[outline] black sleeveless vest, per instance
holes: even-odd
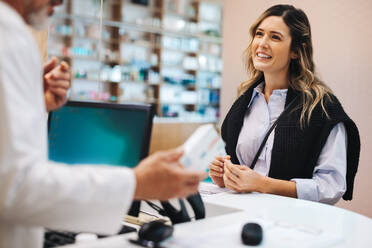
[[[344,111],[339,101],[335,96],[331,95],[331,101],[325,99],[325,107],[330,118],[327,118],[319,103],[312,113],[310,122],[301,128],[300,125],[300,116],[302,108],[302,104],[301,93],[289,88],[287,94],[285,107],[295,98],[295,104],[278,123],[275,132],[270,168],[269,173],[269,177],[285,180],[289,180],[293,178],[312,178],[314,169],[316,165],[321,152],[333,127],[340,122],[344,123],[347,133],[347,171],[346,175],[347,189],[343,197],[344,200],[351,200],[352,198],[354,180],[358,166],[360,150],[360,139],[358,130],[355,124]],[[255,87],[262,82],[263,78],[255,83],[242,95],[235,101],[224,120],[221,131],[222,137],[226,144],[226,151],[231,157],[231,161],[236,164],[240,164],[236,154],[236,148],[239,136],[243,123],[245,113]]]

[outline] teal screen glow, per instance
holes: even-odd
[[[49,159],[57,162],[61,162],[73,165],[76,164],[104,164],[118,166],[135,167],[140,160],[144,137],[146,130],[146,121],[147,115],[146,111],[115,109],[87,107],[76,107],[66,106],[53,113],[49,128]]]

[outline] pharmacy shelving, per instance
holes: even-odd
[[[222,63],[222,0],[104,0],[102,20],[100,16],[100,0],[68,0],[55,12],[50,27],[48,49],[49,56],[56,56],[69,62],[72,66],[73,80],[70,98],[76,100],[95,100],[115,102],[144,102],[154,104],[158,118],[167,117],[181,120],[193,118],[218,121],[219,113],[219,99],[221,83]]]

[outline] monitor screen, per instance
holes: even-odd
[[[116,166],[135,167],[140,160],[148,155],[149,146],[152,124],[153,113],[151,105],[117,104],[82,102],[68,102],[64,107],[50,114],[49,119],[49,159],[57,162],[61,162],[73,165],[76,164],[102,164]]]

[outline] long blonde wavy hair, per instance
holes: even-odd
[[[289,28],[292,40],[290,49],[296,53],[297,58],[291,60],[289,67],[289,86],[302,93],[302,110],[300,118],[300,123],[301,127],[310,121],[311,115],[315,107],[320,103],[324,113],[329,117],[324,105],[325,98],[331,100],[330,95],[332,93],[331,89],[322,82],[315,74],[315,66],[313,60],[313,48],[312,44],[310,23],[306,15],[301,9],[297,9],[291,5],[275,5],[266,10],[255,22],[250,28],[251,39],[247,48],[244,53],[244,60],[247,72],[250,76],[249,80],[240,84],[238,88],[238,96],[242,94],[261,77],[263,76],[263,72],[255,69],[252,57],[252,43],[255,36],[256,30],[263,20],[270,16],[278,16],[282,17],[284,21]]]

